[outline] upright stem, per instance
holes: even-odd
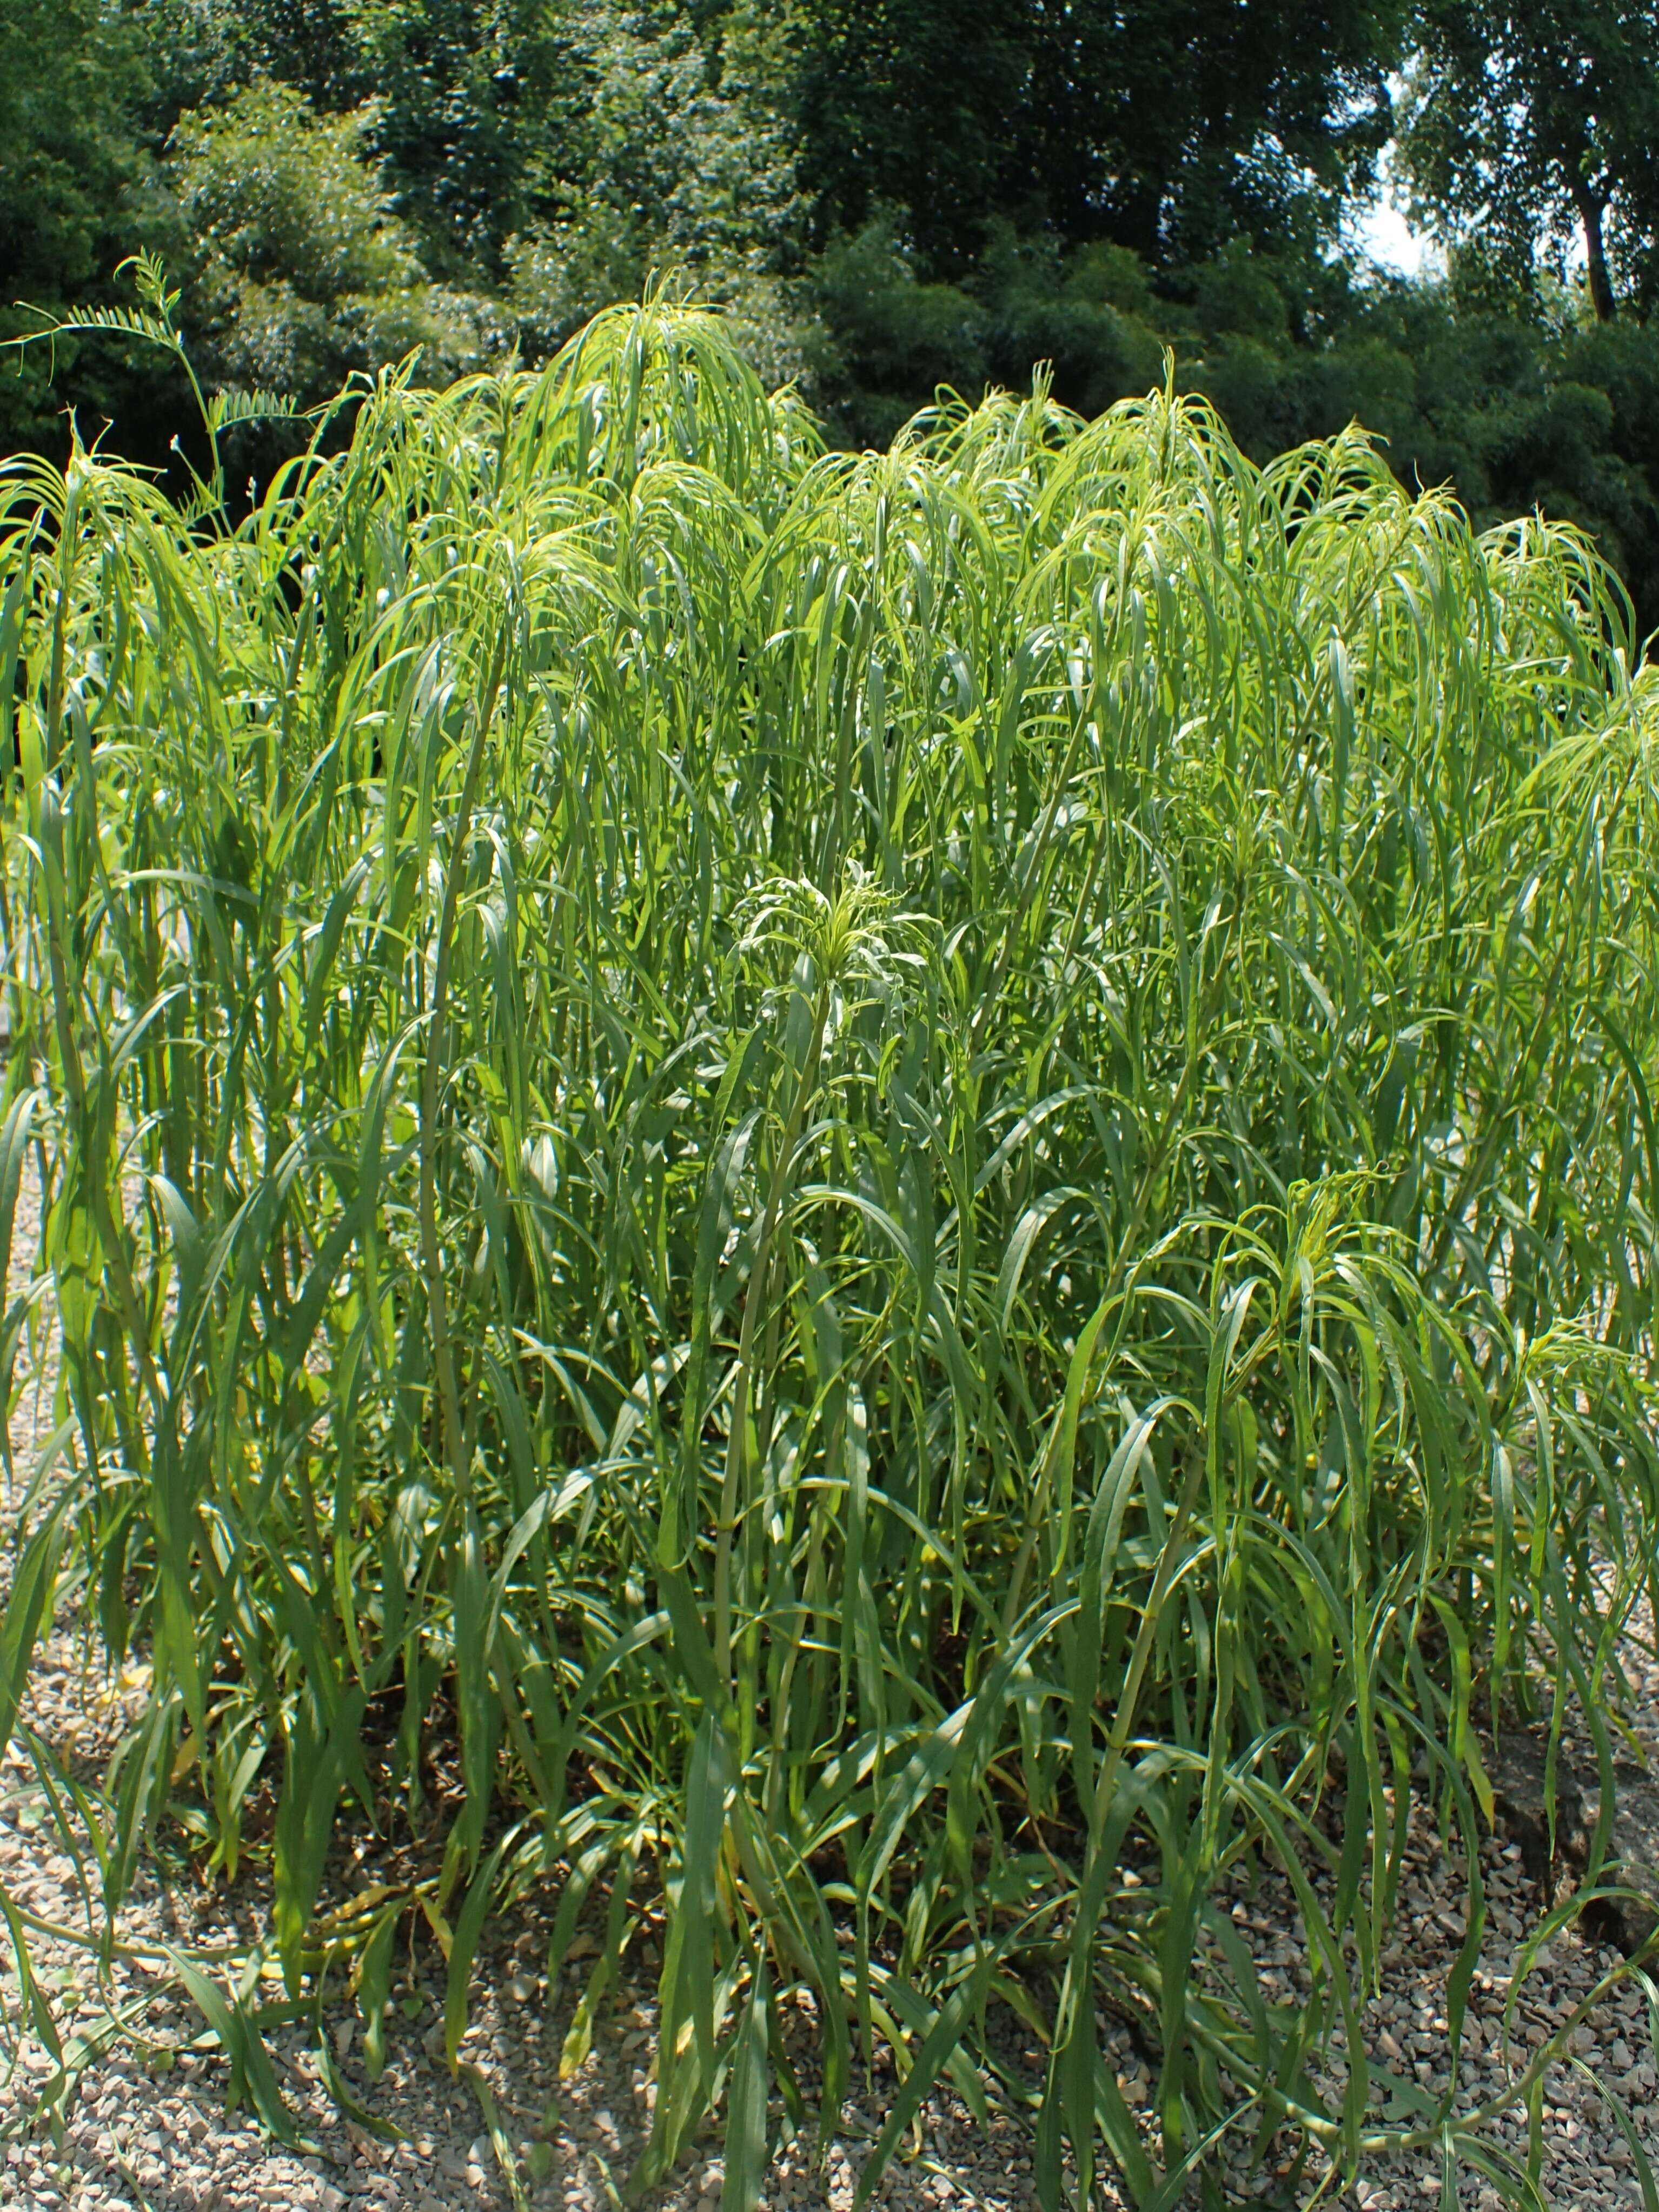
[[[830,985],[827,976],[820,982],[810,1045],[787,1121],[770,1186],[744,1302],[718,1530],[714,1592],[716,1668],[722,1681],[729,1683],[732,1644],[731,1559],[733,1536],[747,1469],[749,1407],[756,1327],[769,1301],[774,1240],[792,1159],[807,1102],[814,1091],[830,1006]]]
[[[457,814],[447,872],[420,1102],[420,1225],[422,1260],[444,1434],[445,1451],[459,1496],[468,1490],[469,1462],[454,1368],[436,1219],[435,1155],[439,1096],[445,1060],[443,1026],[460,878],[483,754],[504,669],[507,634],[502,627],[479,708]]]

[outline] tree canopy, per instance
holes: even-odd
[[[795,77],[802,167],[820,224],[855,228],[884,208],[903,209],[916,250],[933,270],[960,272],[988,225],[1004,220],[1079,242],[1106,238],[1155,262],[1201,258],[1237,236],[1310,242],[1332,234],[1344,197],[1367,185],[1391,123],[1387,76],[1401,49],[1404,12],[1393,0],[1171,0],[1171,4],[1055,4],[1055,0],[983,0],[966,36],[963,10],[947,0],[798,0]]]
[[[1420,221],[1496,262],[1516,287],[1529,288],[1540,263],[1560,275],[1582,249],[1594,313],[1612,320],[1620,300],[1646,313],[1659,284],[1659,9],[1626,0],[1528,0],[1525,6],[1505,6],[1501,0],[1428,0],[1419,18],[1401,129],[1402,164]]]

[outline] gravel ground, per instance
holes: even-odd
[[[441,2052],[442,1961],[430,1942],[403,1963],[380,2082],[364,2074],[356,2009],[343,1999],[325,2009],[331,2061],[353,2099],[402,2138],[388,2142],[342,2116],[308,2030],[278,2027],[266,2039],[303,2142],[291,2151],[264,2138],[245,2107],[227,2113],[228,2066],[172,1981],[161,1945],[242,1947],[264,1914],[257,1869],[246,1869],[228,1896],[159,1854],[139,1869],[103,1996],[129,2012],[134,2036],[94,2064],[58,2131],[28,2121],[53,2061],[27,2038],[0,2101],[0,2208],[167,2208],[214,2212],[290,2205],[299,2212],[451,2212],[511,2202],[474,2080],[489,2093],[529,2205],[591,2212],[612,2205],[648,2126],[653,2015],[649,1937],[625,1970],[581,2070],[561,2084],[556,2064],[574,1990],[548,2008],[543,1976],[549,1920],[538,1899],[493,1927],[474,1972],[472,2022],[462,2054],[473,2078],[452,2079]],[[1586,2071],[1553,2068],[1543,2106],[1541,2186],[1550,2203],[1589,2212],[1641,2204],[1632,2153],[1595,2084],[1614,2090],[1649,2154],[1659,2150],[1659,2091],[1641,1992],[1632,1986],[1598,2007],[1573,2039]],[[1447,1981],[1462,1934],[1466,1883],[1423,1808],[1413,1805],[1399,1913],[1362,2033],[1374,2063],[1437,2090],[1448,2075]],[[1037,2203],[1024,2134],[1009,2118],[982,2132],[952,2099],[929,2106],[915,2155],[891,2171],[874,2198],[882,2206],[979,2205],[989,2212],[1027,2212]],[[1517,1845],[1497,1838],[1481,1848],[1490,1916],[1464,2036],[1462,2105],[1479,2104],[1505,2080],[1503,2014],[1518,1954],[1546,1904]],[[39,1654],[25,1715],[72,1773],[93,1779],[145,1687],[141,1668],[111,1681],[100,1659],[61,1623]],[[14,1902],[40,1920],[73,1924],[82,1914],[73,1820],[59,1830],[27,1754],[15,1743],[0,1771],[0,1881]],[[768,2183],[767,2204],[850,2208],[858,2171],[892,2082],[878,2074],[848,2107],[821,2179],[802,2145],[781,2151]],[[1523,2064],[1619,1955],[1568,1929],[1553,1936],[1523,1985],[1511,2032],[1511,2065]],[[1234,1896],[1232,1923],[1254,1954],[1267,2001],[1293,2003],[1310,1985],[1288,1883],[1267,1874]],[[36,1933],[29,1955],[61,2021],[90,2034],[105,2016],[92,1960],[76,1945]],[[1319,2181],[1275,2148],[1251,2172],[1243,2142],[1224,2147],[1216,2172],[1227,2202],[1307,2203]],[[1437,2160],[1379,2165],[1346,2200],[1373,2212],[1425,2205],[1442,2187]],[[714,2212],[721,2184],[718,2136],[710,2136],[650,2202],[662,2212]],[[45,1343],[9,1431],[20,1474],[50,1428],[51,1346]],[[1659,1747],[1659,1665],[1632,1651],[1632,1744]],[[1123,2030],[1114,2058],[1129,2105],[1145,2110],[1151,2071]],[[336,1902],[374,1876],[374,1860],[360,1848],[337,1862]],[[1464,2204],[1492,2212],[1497,2192],[1470,2172],[1458,2188]],[[1035,2073],[1042,2054],[1012,2025],[1008,2057]],[[1494,2143],[1524,2157],[1525,2122],[1497,2123]],[[13,1970],[0,1983],[9,2034],[20,2012]],[[800,2062],[810,2094],[811,2023],[801,2021]],[[34,1242],[27,1194],[15,1250]]]

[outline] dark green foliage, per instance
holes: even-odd
[[[500,350],[507,336],[504,319],[482,300],[470,301],[431,283],[391,196],[364,155],[372,110],[333,116],[319,113],[299,90],[265,79],[246,88],[223,106],[182,117],[170,139],[163,171],[196,247],[184,313],[213,381],[220,386],[279,390],[313,398],[339,385],[352,368],[372,369],[420,349],[423,374],[441,382]]]
[[[1034,0],[988,0],[967,18],[957,0],[797,0],[793,11],[804,175],[826,222],[854,229],[886,206],[902,206],[928,274],[959,275],[990,225],[1005,217],[1027,228],[1047,224],[1068,242],[1108,237],[1153,259],[1199,259],[1233,237],[1292,234],[1305,241],[1331,228],[1344,191],[1364,181],[1390,125],[1385,77],[1400,49],[1405,11],[1389,0],[1258,0],[1246,9],[1231,0],[1132,0],[1125,6],[1090,0],[1060,9]]]
[[[126,113],[127,84],[139,60],[128,26],[106,19],[95,0],[0,0],[0,340],[10,337],[31,322],[16,301],[58,306],[108,271],[136,242],[125,209],[143,165]],[[63,399],[53,387],[47,358],[0,356],[0,449],[53,436]],[[87,398],[85,386],[67,389]],[[72,365],[72,349],[59,366]]]
[[[547,152],[542,204],[526,212],[501,248],[509,277],[507,294],[532,356],[546,355],[606,304],[640,295],[654,272],[674,269],[726,308],[757,365],[773,383],[801,374],[813,351],[810,304],[788,279],[800,260],[805,210],[796,183],[791,141],[774,100],[776,74],[768,34],[741,21],[726,22],[717,50],[684,13],[635,9],[600,0],[569,11],[562,52],[573,95],[562,130]]]
[[[556,185],[556,149],[578,104],[567,43],[560,33],[563,9],[518,0],[358,0],[348,9],[362,75],[378,102],[374,142],[396,180],[404,207],[425,241],[434,266],[447,272],[487,270],[503,238],[532,222]]]
[[[685,10],[599,4],[482,6],[467,0],[386,0],[386,5],[229,5],[229,0],[147,0],[106,19],[83,3],[52,15],[54,95],[22,97],[22,77],[9,77],[11,235],[0,242],[0,297],[26,297],[48,317],[74,300],[107,307],[131,297],[111,273],[134,245],[161,251],[182,283],[182,318],[214,384],[281,386],[306,403],[326,398],[349,369],[393,363],[419,348],[422,376],[434,382],[517,347],[542,356],[609,301],[639,293],[654,270],[673,267],[722,305],[773,381],[802,374],[825,349],[794,283],[805,233],[792,140],[779,107],[776,29],[733,17],[702,28]],[[65,398],[117,403],[132,449],[163,459],[174,427],[150,424],[128,348],[100,339],[26,356],[23,393],[0,418],[0,446],[64,443],[46,395],[53,370]],[[9,49],[29,47],[33,0],[8,0]],[[0,336],[39,326],[43,317],[14,314]]]

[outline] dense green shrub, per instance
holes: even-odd
[[[266,81],[246,88],[222,106],[183,116],[171,137],[166,172],[196,252],[183,311],[197,349],[216,387],[260,388],[312,397],[336,389],[349,374],[416,356],[427,380],[441,383],[504,350],[511,325],[483,299],[466,299],[431,283],[387,191],[365,157],[375,112],[368,107],[339,117],[318,115],[301,92]]]
[[[0,72],[0,341],[35,319],[19,312],[19,301],[59,307],[130,250],[132,238],[117,245],[126,195],[139,166],[118,88],[134,58],[133,42],[107,20],[94,0],[6,0],[0,30],[14,64]],[[52,388],[51,359],[44,354],[31,359],[0,356],[0,447],[52,439],[63,399]]]

